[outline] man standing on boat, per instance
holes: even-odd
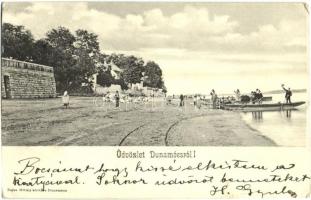
[[[291,99],[292,93],[289,87],[287,90],[284,86],[284,84],[283,84],[281,85],[283,89],[286,93],[285,94],[286,103],[290,103],[291,105]]]

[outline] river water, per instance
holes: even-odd
[[[294,110],[275,111],[253,112],[241,112],[242,117],[252,128],[256,129],[266,136],[273,140],[278,146],[293,147],[298,147],[305,146],[307,142],[307,125],[308,105],[309,105],[307,93],[294,93],[292,97],[292,102],[299,101],[306,101],[306,104],[298,107]],[[272,102],[284,102],[284,94],[267,94],[266,96],[272,96],[273,99]]]

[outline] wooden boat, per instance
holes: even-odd
[[[305,102],[304,101],[300,101],[298,102],[294,102],[290,104],[288,103],[273,103],[255,104],[224,104],[220,105],[221,110],[222,109],[231,110],[252,111],[260,111],[285,110],[293,109],[298,106],[305,104]]]

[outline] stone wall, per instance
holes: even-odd
[[[56,97],[56,85],[54,75],[53,67],[26,62],[11,59],[1,58],[1,94],[2,98],[49,98]],[[7,93],[5,90],[5,85],[7,86]],[[7,80],[5,84],[5,76]],[[6,95],[9,93],[10,97]]]

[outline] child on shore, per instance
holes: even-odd
[[[67,91],[65,91],[62,97],[62,99],[63,105],[65,106],[66,110],[69,105],[69,96]]]

